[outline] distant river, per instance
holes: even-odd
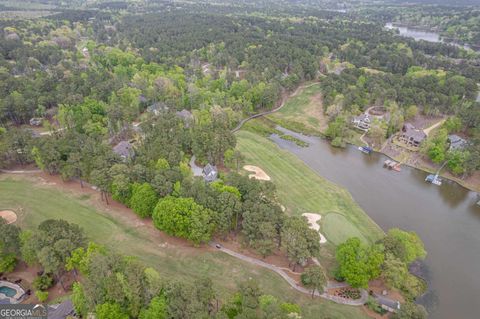
[[[325,141],[315,137],[308,137],[285,130],[290,134],[307,142],[311,145],[305,148],[299,147],[295,144],[272,135],[271,139],[278,145],[294,154],[320,175],[348,189],[360,206],[385,230],[396,227],[417,232],[425,243],[428,254],[423,267],[424,275],[429,284],[429,291],[417,301],[428,307],[431,319],[472,319],[479,318],[478,305],[480,301],[480,208],[475,204],[479,199],[475,193],[471,192],[455,183],[445,181],[440,187],[423,182],[427,173],[404,166],[401,172],[395,172],[383,168],[383,163],[387,158],[380,154],[365,155],[352,146],[342,149],[333,148]]]

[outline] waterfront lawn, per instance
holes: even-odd
[[[156,268],[165,279],[177,279],[190,280],[204,276],[211,278],[222,299],[229,297],[239,282],[251,278],[258,282],[263,292],[300,304],[304,309],[303,318],[368,318],[359,308],[340,305],[317,298],[313,300],[308,296],[297,292],[286,283],[283,279],[273,272],[238,260],[223,253],[206,248],[196,248],[175,242],[166,244],[158,232],[159,236],[151,235],[151,225],[132,221],[136,214],[125,211],[117,212],[114,208],[104,209],[98,204],[99,195],[82,193],[65,189],[60,185],[52,185],[36,178],[24,176],[0,175],[0,209],[12,209],[18,214],[18,222],[22,227],[33,230],[43,221],[50,218],[63,219],[81,226],[91,240],[104,245],[120,253],[137,257],[147,265]]]
[[[245,157],[245,164],[259,166],[272,178],[272,182],[276,185],[279,200],[287,209],[288,213],[300,215],[306,212],[320,214],[324,217],[321,221],[321,231],[333,244],[338,244],[353,236],[357,236],[366,243],[373,243],[381,237],[383,232],[379,227],[355,202],[348,191],[318,175],[298,158],[289,152],[280,148],[269,139],[249,131],[242,130],[237,133],[237,147]],[[341,215],[337,217],[325,218],[330,213],[335,213]]]

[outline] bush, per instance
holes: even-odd
[[[343,148],[346,147],[346,144],[341,137],[336,137],[332,140],[331,144],[332,146],[337,147]]]
[[[35,294],[38,299],[41,303],[45,302],[48,298],[49,293],[46,291],[37,290],[36,292],[35,290]]]
[[[33,282],[32,285],[35,290],[46,290],[50,288],[53,284],[53,279],[50,275],[46,274],[43,274],[43,275],[36,277]]]
[[[17,260],[16,259],[15,254],[11,253],[13,254],[0,254],[0,271],[1,273],[5,273],[12,272],[15,268]]]
[[[142,184],[135,183],[133,186],[132,195],[130,202],[130,206],[134,212],[143,218],[151,216],[156,205],[158,201],[157,195],[155,191],[150,184],[146,183]]]
[[[386,313],[386,310],[382,309],[380,305],[373,297],[369,296],[367,301],[365,305],[371,310],[382,315]]]

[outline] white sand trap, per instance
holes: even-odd
[[[318,231],[320,231],[320,226],[318,222],[320,221],[322,216],[318,214],[309,213],[305,213],[301,215],[305,217],[306,217],[311,228],[319,232],[320,237],[320,243],[322,244],[327,242],[326,238]]]
[[[260,180],[270,181],[271,179],[261,168],[251,165],[246,165],[242,168],[250,172],[254,172],[254,174],[250,174],[249,177],[250,178],[254,178]]]
[[[8,224],[14,223],[17,220],[17,216],[13,211],[9,210],[3,210],[1,211],[0,212],[0,218],[3,218],[6,222]]]

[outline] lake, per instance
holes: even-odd
[[[402,36],[414,38],[416,40],[422,40],[430,42],[442,43],[446,43],[450,44],[467,49],[467,50],[472,48],[467,45],[462,45],[457,43],[451,42],[446,42],[442,40],[439,33],[427,31],[401,26],[396,26],[391,23],[387,23],[385,26],[386,29],[393,30],[398,30],[400,35]]]
[[[402,167],[402,172],[396,172],[383,168],[383,162],[388,158],[380,154],[365,155],[352,146],[342,149],[332,148],[327,141],[314,137],[308,137],[280,128],[287,133],[309,143],[310,147],[302,148],[292,142],[284,140],[275,135],[270,136],[276,144],[294,154],[320,175],[348,189],[360,206],[385,230],[396,227],[417,232],[424,241],[428,255],[423,265],[423,275],[429,284],[429,291],[417,301],[429,309],[430,318],[439,319],[450,319],[454,318],[469,319],[479,318],[477,304],[480,299],[480,207],[475,204],[478,200],[477,195],[453,182],[444,181],[441,187],[424,182],[427,173],[408,167]]]

